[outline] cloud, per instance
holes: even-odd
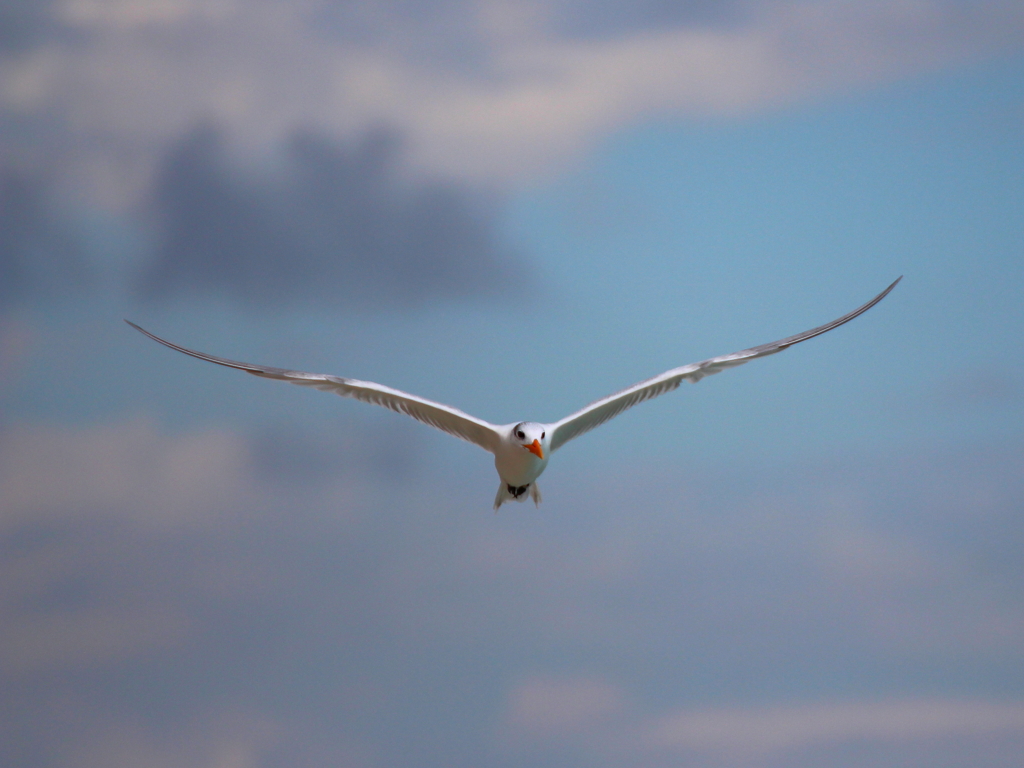
[[[542,677],[535,677],[525,681],[512,691],[509,698],[507,718],[507,728],[532,738],[563,737],[567,734],[593,728],[623,707],[622,692],[606,681],[598,679],[553,679]]]
[[[218,132],[199,127],[168,153],[160,167],[153,192],[160,232],[156,257],[143,276],[140,289],[149,297],[211,293],[226,294],[254,307],[310,301],[332,307],[383,301],[410,304],[489,293],[510,282],[522,285],[526,277],[507,251],[496,240],[494,218],[483,203],[452,183],[406,180],[399,169],[399,141],[386,131],[372,132],[348,148],[307,133],[292,136],[280,168],[262,174],[232,169]]]
[[[25,369],[29,351],[37,341],[35,329],[25,322],[13,317],[0,317],[0,394],[9,387]]]
[[[184,617],[163,610],[147,611],[136,608],[123,612],[89,609],[80,612],[64,611],[50,615],[9,617],[0,633],[0,669],[20,675],[31,672],[92,666],[112,661],[121,663],[127,657],[152,653],[166,646],[174,646],[188,634]]]
[[[419,430],[413,425],[398,425],[391,427],[377,423],[373,429],[359,429],[350,424],[344,429],[318,431],[291,428],[282,426],[262,431],[252,436],[249,442],[253,468],[260,476],[280,484],[313,484],[329,482],[333,479],[354,475],[365,475],[392,483],[402,483],[414,478],[419,467]]]
[[[84,282],[85,272],[81,242],[69,221],[49,198],[46,186],[40,174],[20,171],[13,167],[0,165],[0,310],[28,295],[63,292]]]
[[[1015,681],[1024,635],[1019,569],[1020,447],[1011,445],[947,456],[847,459],[834,465],[711,473],[652,467],[608,471],[603,495],[582,503],[550,486],[548,508],[493,515],[487,505],[492,478],[449,479],[441,488],[425,457],[394,468],[386,435],[342,441],[325,432],[243,435],[217,428],[170,431],[141,419],[74,428],[23,424],[0,431],[0,704],[0,762],[121,765],[134,753],[156,765],[507,765],[676,765],[737,766],[956,765],[943,754],[976,755],[973,765],[995,766],[1024,741],[1024,711]]]
[[[241,595],[260,569],[238,553],[202,554],[204,540],[229,541],[267,514],[288,525],[281,516],[293,503],[309,512],[323,507],[331,519],[340,520],[359,503],[362,471],[379,482],[392,483],[410,470],[397,463],[384,435],[361,443],[363,452],[355,456],[337,455],[329,471],[319,466],[296,477],[293,458],[267,448],[268,434],[246,438],[221,430],[203,430],[171,435],[144,418],[90,427],[14,426],[0,432],[0,620],[0,673],[18,677],[49,671],[123,664],[158,653],[171,653],[196,632],[195,603]],[[329,452],[338,447],[320,435],[275,435],[276,440]],[[316,500],[307,505],[310,483],[316,488]]]
[[[556,4],[552,15],[553,27],[569,38],[607,38],[654,29],[689,27],[720,28],[734,28],[749,22],[758,4],[747,0],[682,0],[675,2],[663,0],[567,0]]]
[[[0,432],[0,550],[5,554],[0,562],[0,670],[11,676],[116,663],[174,646],[187,637],[188,617],[179,600],[167,598],[158,573],[144,573],[133,549],[146,550],[145,538],[154,535],[174,537],[184,531],[209,531],[240,522],[238,506],[254,495],[242,443],[224,432],[203,432],[175,437],[162,436],[152,423],[140,420],[87,429],[16,426]],[[121,581],[120,568],[136,571],[134,582]]]
[[[273,754],[280,731],[278,723],[246,706],[235,703],[210,708],[185,719],[167,722],[159,732],[150,731],[135,723],[129,723],[111,716],[109,712],[95,711],[82,721],[69,718],[67,710],[50,714],[50,718],[64,726],[71,738],[52,745],[49,756],[54,764],[71,765],[82,768],[180,768],[187,765],[208,768],[255,768],[267,764],[266,757]]]
[[[203,119],[227,126],[230,145],[255,156],[279,144],[300,125],[336,139],[350,140],[375,125],[387,125],[409,139],[408,163],[443,176],[498,184],[523,183],[565,166],[608,133],[650,118],[739,115],[787,104],[803,98],[877,84],[1013,50],[1024,44],[1024,14],[1015,2],[961,3],[950,0],[809,2],[769,0],[720,4],[565,0],[560,3],[515,3],[502,0],[454,0],[437,4],[259,0],[244,3],[233,0],[67,0],[54,8],[54,17],[75,33],[74,44],[56,36],[0,68],[0,111],[45,116],[58,133],[45,141],[71,155],[63,165],[69,177],[98,200],[124,205],[137,201],[167,146]]]
[[[0,55],[8,55],[20,53],[40,43],[44,38],[58,30],[60,26],[53,12],[54,0],[1,0],[0,5]]]
[[[5,490],[0,502],[0,531],[12,531],[26,525],[67,524],[69,514],[83,513],[90,521],[106,518],[148,523],[160,526],[209,522],[192,517],[201,510],[208,514],[227,503],[230,507],[244,497],[248,483],[248,446],[234,434],[215,430],[172,437],[163,437],[152,421],[135,420],[88,429],[15,426],[3,432],[0,441],[0,482]]]
[[[719,753],[735,758],[762,756],[766,753],[803,748],[823,742],[896,742],[926,739],[976,739],[1002,733],[1024,735],[1024,705],[1017,703],[1000,703],[934,699],[928,700],[843,704],[823,704],[744,710],[686,711],[667,716],[647,732],[644,739],[651,750],[671,750],[680,753]]]

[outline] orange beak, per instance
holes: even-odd
[[[543,450],[541,446],[540,441],[535,439],[532,444],[524,447],[539,458],[544,460],[544,455]]]

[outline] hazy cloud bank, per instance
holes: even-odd
[[[231,144],[255,155],[277,145],[299,125],[336,138],[352,138],[373,125],[388,125],[409,138],[411,164],[449,176],[496,182],[536,178],[576,157],[602,135],[652,116],[737,115],[784,104],[811,95],[870,85],[1013,50],[1024,44],[1024,12],[1013,2],[845,2],[625,3],[608,0],[522,3],[499,0],[452,0],[440,3],[301,2],[214,0],[65,0],[31,11],[16,11],[26,30],[59,23],[65,34],[18,33],[19,54],[0,64],[0,113],[49,119],[60,136],[25,135],[21,144],[60,145],[69,177],[109,202],[137,200],[166,147],[202,119],[228,126]]]
[[[1020,553],[1020,447],[874,464],[867,460],[806,471],[723,477],[633,472],[601,483],[607,492],[589,504],[515,510],[495,517],[471,491],[491,484],[434,475],[439,468],[369,471],[355,452],[323,442],[320,451],[339,454],[336,466],[297,478],[281,455],[261,453],[261,438],[214,430],[173,435],[139,421],[88,428],[21,427],[0,433],[0,585],[0,707],[4,712],[3,759],[24,764],[207,765],[623,765],[790,766],[888,764],[952,766],[967,753],[978,766],[1010,767],[1024,739],[1019,673],[1024,634],[1019,568],[985,548],[995,540]]]

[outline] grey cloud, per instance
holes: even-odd
[[[252,438],[252,453],[254,466],[261,476],[280,483],[322,483],[356,474],[366,474],[389,482],[404,483],[414,476],[418,465],[418,436],[413,429],[402,427],[379,427],[373,430],[359,429],[350,423],[343,429],[314,431],[283,427],[266,430]]]
[[[294,134],[284,154],[283,168],[273,171],[243,171],[230,165],[221,135],[210,126],[196,129],[168,153],[161,164],[153,195],[160,231],[156,257],[143,276],[139,289],[148,297],[221,293],[253,306],[311,302],[333,307],[382,301],[415,304],[495,292],[505,282],[525,280],[522,264],[499,242],[492,210],[468,189],[440,180],[406,180],[400,171],[401,149],[397,136],[383,130],[372,132],[350,146],[341,146],[311,133]]]
[[[63,25],[58,22],[53,13],[55,4],[52,0],[1,0],[0,5],[0,54],[14,54],[23,52],[33,47],[49,36],[62,29]]]
[[[48,190],[40,175],[21,171],[9,166],[0,168],[0,308],[27,295],[65,290],[81,284],[86,276],[82,244],[70,222],[48,198]]]
[[[1022,742],[1024,607],[1017,571],[978,571],[973,558],[1015,529],[1023,492],[1019,446],[882,463],[863,460],[796,471],[623,473],[606,479],[607,496],[592,503],[492,515],[467,487],[441,488],[425,467],[375,474],[341,456],[307,475],[294,475],[280,455],[259,456],[264,436],[248,439],[221,433],[165,434],[143,422],[60,430],[24,427],[0,435],[0,549],[0,762],[29,765],[132,765],[132,755],[172,764],[460,766],[788,765],[926,764],[945,749],[940,731],[953,733],[979,766],[1007,768],[1006,754]],[[328,437],[284,435],[277,444],[306,442],[300,456],[333,449]],[[743,726],[747,752],[737,757],[720,729]],[[773,722],[790,729],[781,746]],[[895,712],[913,727],[889,725]]]
[[[348,43],[360,44],[401,43],[393,47],[395,54],[434,67],[441,67],[471,78],[501,78],[500,68],[491,59],[493,51],[486,34],[488,7],[475,0],[446,0],[439,2],[424,0],[400,0],[396,3],[337,1],[328,3],[315,14],[317,33]],[[504,13],[506,31],[516,23],[531,25],[538,34],[552,34],[566,40],[622,38],[639,32],[687,27],[732,28],[753,20],[756,7],[765,5],[747,0],[557,0],[553,2],[509,4],[496,3],[491,8],[498,16],[489,22],[500,30]]]
[[[984,748],[985,742],[1000,741],[1007,745],[1019,743],[1024,732],[1024,706],[963,701],[883,701],[850,703],[823,703],[801,707],[774,706],[754,709],[684,712],[663,721],[647,735],[652,747],[659,742],[676,749],[667,749],[668,755],[714,753],[726,757],[727,762],[738,765],[759,764],[765,755],[782,753],[780,763],[823,742],[843,743],[860,742],[861,760],[867,755],[896,751],[891,748],[904,742],[949,740],[970,743],[973,753],[982,752],[984,763],[1000,755]],[[850,764],[834,751],[825,762],[830,765]],[[934,746],[926,759],[935,760]]]
[[[481,7],[477,0],[391,0],[385,2],[342,0],[329,0],[311,16],[313,33],[349,45],[387,46],[394,56],[427,66],[442,68],[465,75],[482,75],[490,71],[487,41],[482,37],[479,22]]]
[[[518,4],[520,10],[542,27],[549,25],[552,32],[572,38],[620,37],[640,31],[688,26],[729,27],[739,25],[752,18],[757,8],[774,4],[752,0],[576,0],[555,0],[551,2]],[[446,0],[442,3],[423,0],[405,0],[383,3],[362,3],[349,0],[335,1],[327,4],[316,17],[328,21],[328,30],[344,38],[363,42],[418,30],[421,43],[443,61],[458,53],[474,61],[480,50],[481,15],[487,8],[474,0]],[[507,11],[512,9],[499,3],[494,8]]]
[[[595,38],[617,37],[634,32],[683,27],[731,28],[750,22],[758,5],[748,0],[638,0],[565,0],[558,4],[555,19],[556,26],[562,33],[572,37]]]

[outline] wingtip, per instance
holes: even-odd
[[[872,307],[886,297],[896,286],[903,278],[903,274],[895,279],[895,280],[873,299],[865,305],[859,309],[858,314]]]
[[[149,338],[164,344],[170,346],[167,342],[155,336],[137,324],[126,318],[123,318],[124,322],[137,331]]]
[[[903,278],[905,276],[900,275],[879,295],[878,299],[884,298],[886,296],[890,293]]]

